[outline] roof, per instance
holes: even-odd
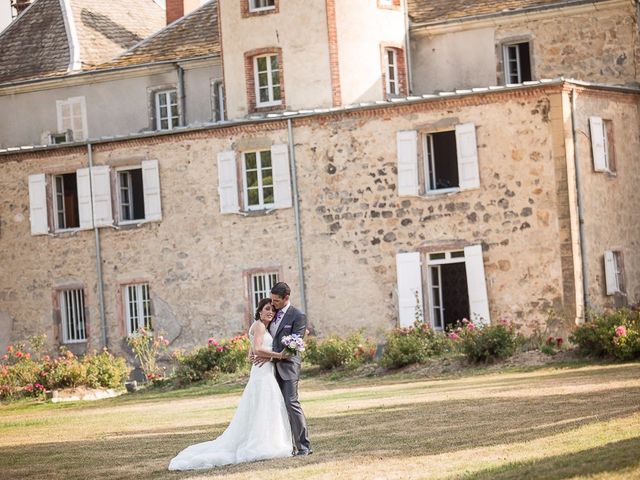
[[[218,9],[217,0],[211,0],[189,14],[177,20],[155,34],[134,46],[129,50],[113,60],[101,64],[97,68],[107,68],[145,64],[170,60],[179,60],[220,54],[220,46],[218,24]]]
[[[605,1],[607,0],[408,0],[409,15],[413,24],[434,23],[432,24],[444,23],[454,20],[461,20],[477,16],[489,16],[512,13],[516,13],[533,9],[552,8]]]
[[[165,26],[165,11],[152,0],[113,0],[106,2],[91,0],[35,0],[25,11],[0,34],[0,83],[59,75],[93,66],[111,59]]]
[[[560,87],[567,85],[628,94],[640,95],[640,88],[635,87],[619,86],[569,79],[560,77],[553,79],[544,79],[516,84],[475,88],[430,94],[416,95],[336,107],[271,113],[251,116],[243,119],[230,120],[178,127],[171,130],[159,131],[147,131],[133,132],[127,135],[106,136],[97,138],[90,138],[82,141],[59,144],[21,146],[17,147],[0,148],[0,156],[4,156],[39,151],[48,151],[96,144],[121,142],[138,139],[168,136],[191,132],[236,126],[250,125],[273,121],[310,117],[335,113],[383,108],[395,105],[408,105],[490,94],[494,93],[534,89],[542,87]]]

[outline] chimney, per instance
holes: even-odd
[[[20,15],[32,2],[31,0],[12,0],[12,5],[15,10],[16,14],[16,16]]]
[[[178,19],[184,16],[184,0],[166,0],[166,24],[168,25]]]

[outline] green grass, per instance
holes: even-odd
[[[184,446],[218,437],[231,419],[243,387],[237,385],[211,386],[204,384],[177,391],[148,391],[95,402],[60,404],[19,403],[0,406],[0,478],[95,479],[141,478],[166,479],[191,478],[259,479],[354,478],[389,479],[424,478],[479,480],[499,479],[640,479],[640,363],[591,365],[579,364],[520,370],[477,370],[434,378],[422,377],[420,371],[406,371],[384,376],[338,377],[329,375],[304,379],[299,389],[308,420],[315,453],[309,457],[260,462],[197,472],[167,472],[168,461]]]

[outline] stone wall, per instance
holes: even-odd
[[[300,199],[307,310],[313,330],[322,335],[360,328],[377,337],[397,324],[396,253],[456,249],[482,243],[491,318],[509,317],[527,332],[546,321],[549,309],[575,314],[574,264],[564,140],[566,134],[561,85],[556,85],[341,112],[292,119]],[[246,330],[250,316],[245,272],[259,268],[273,268],[293,287],[292,303],[300,305],[293,208],[246,214],[220,214],[217,155],[222,150],[242,150],[288,142],[287,122],[276,120],[244,125],[224,126],[163,136],[94,145],[94,165],[125,166],[149,159],[159,160],[163,221],[100,229],[106,315],[110,348],[123,348],[122,285],[140,280],[149,282],[157,328],[167,331],[175,348],[203,344],[208,336],[227,336]],[[94,231],[31,236],[29,224],[28,174],[71,172],[87,163],[86,149],[76,147],[0,157],[0,192],[0,325],[3,339],[15,340],[40,331],[55,336],[55,288],[75,283],[84,284],[90,329],[89,349],[101,346]],[[397,195],[396,131],[414,129],[425,130],[472,121],[476,127],[480,173],[480,189],[430,197],[401,197]],[[612,95],[609,107],[626,116],[636,114]]]

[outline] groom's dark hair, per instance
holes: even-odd
[[[284,282],[277,282],[272,288],[270,292],[271,294],[275,294],[283,298],[288,295],[290,295],[291,291],[290,287]]]

